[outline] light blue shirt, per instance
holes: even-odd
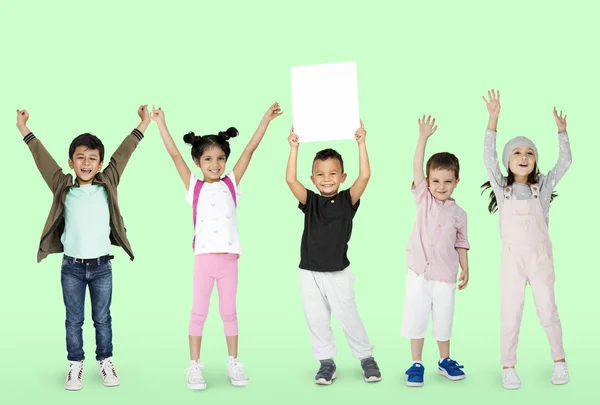
[[[108,196],[105,188],[101,186],[88,184],[70,188],[66,196],[64,215],[65,221],[65,229],[60,240],[64,247],[64,253],[69,256],[82,259],[91,259],[110,254],[110,218]]]

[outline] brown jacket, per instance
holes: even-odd
[[[65,174],[43,145],[41,141],[35,137],[32,132],[24,137],[24,141],[28,146],[33,156],[37,167],[53,194],[53,202],[41,236],[36,262],[40,262],[50,254],[63,252],[64,248],[61,242],[61,238],[65,225],[63,213],[67,191],[72,187],[79,187],[77,180],[72,174]],[[132,154],[144,135],[138,129],[134,129],[124,140],[111,157],[109,163],[102,172],[98,173],[92,183],[104,186],[107,192],[109,205],[111,231],[110,235],[111,245],[121,246],[133,261],[134,256],[126,234],[126,229],[119,209],[117,189],[121,176]]]

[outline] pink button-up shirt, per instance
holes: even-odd
[[[457,248],[471,249],[467,237],[467,217],[465,211],[457,205],[454,199],[450,199],[444,202],[436,200],[428,189],[427,180],[423,180],[418,186],[412,185],[411,189],[414,197],[417,209],[416,217],[406,252],[406,260],[409,268],[417,274],[424,274],[425,279],[452,283],[456,283],[459,264]]]

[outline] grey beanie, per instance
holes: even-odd
[[[536,147],[534,143],[528,138],[523,136],[519,136],[512,139],[507,142],[504,148],[503,153],[502,160],[506,170],[509,170],[508,165],[509,161],[509,157],[513,150],[519,147],[530,147],[533,151],[536,163],[538,162],[538,152]]]

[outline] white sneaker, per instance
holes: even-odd
[[[502,384],[503,388],[508,389],[517,389],[521,388],[521,381],[514,368],[504,368],[503,371],[503,375]]]
[[[244,365],[237,360],[230,356],[229,361],[227,368],[227,374],[231,381],[232,385],[237,386],[247,386],[249,383],[249,378],[243,370]]]
[[[206,388],[206,383],[203,377],[202,372],[203,364],[192,360],[189,368],[185,370],[187,377],[187,385],[189,389],[196,390],[202,390]]]
[[[82,389],[82,383],[84,371],[84,365],[83,361],[69,361],[69,370],[65,382],[64,386],[66,390],[77,391]]]
[[[569,374],[566,362],[555,362],[551,379],[552,384],[558,385],[567,384],[570,380]]]
[[[104,387],[111,387],[118,386],[120,383],[119,378],[117,374],[113,364],[112,357],[108,357],[108,358],[98,361],[99,370],[102,380]]]

